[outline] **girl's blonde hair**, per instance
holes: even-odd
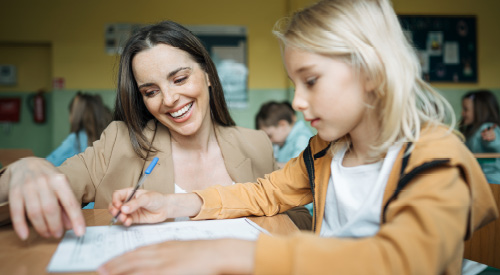
[[[422,80],[420,63],[411,44],[407,41],[394,10],[388,0],[323,0],[294,14],[290,21],[278,21],[273,32],[282,44],[344,61],[374,84],[375,101],[372,105],[378,113],[378,120],[381,126],[380,134],[373,148],[375,154],[380,157],[395,141],[415,141],[419,139],[421,128],[425,125],[449,124],[451,130],[455,123],[454,113],[449,103],[437,92]],[[346,142],[350,142],[348,136],[341,138]]]

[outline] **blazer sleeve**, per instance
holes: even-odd
[[[75,194],[76,198],[80,203],[85,202],[90,202],[95,200],[96,190],[103,178],[109,166],[110,159],[116,146],[117,140],[121,138],[128,138],[128,134],[123,133],[123,125],[118,122],[113,122],[102,132],[100,139],[96,141],[83,152],[68,159],[60,166],[56,168],[62,173],[65,174],[71,187]]]

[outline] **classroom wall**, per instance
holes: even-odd
[[[67,102],[77,90],[102,94],[109,105],[113,102],[119,56],[106,55],[104,44],[104,26],[108,23],[149,23],[169,19],[188,25],[212,24],[217,25],[246,25],[248,30],[249,106],[245,109],[232,109],[231,113],[238,125],[253,128],[255,114],[262,103],[268,100],[292,100],[293,90],[283,68],[279,46],[271,31],[276,21],[297,9],[314,2],[313,0],[254,0],[250,1],[236,0],[187,0],[183,1],[149,0],[65,1],[59,0],[41,1],[6,1],[0,10],[0,64],[14,64],[18,65],[19,85],[8,87],[0,86],[0,97],[21,96],[24,106],[28,95],[39,89],[48,90],[49,121],[43,125],[33,125],[26,108],[22,109],[21,122],[8,126],[0,125],[0,129],[8,127],[10,131],[0,131],[0,148],[14,148],[29,144],[37,155],[44,156],[59,144],[69,131],[67,115]],[[408,14],[425,14],[476,15],[478,22],[478,50],[479,82],[474,84],[433,84],[452,104],[459,113],[461,95],[469,89],[490,88],[497,92],[500,88],[500,57],[497,53],[500,38],[497,34],[497,28],[500,24],[500,1],[492,0],[419,0],[393,0],[397,13]],[[62,89],[52,89],[53,78],[62,78],[66,86]]]

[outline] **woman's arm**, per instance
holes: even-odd
[[[85,222],[81,211],[81,207],[74,195],[69,185],[66,177],[62,174],[50,163],[44,159],[40,158],[31,157],[22,159],[8,166],[0,178],[1,194],[2,198],[8,197],[11,221],[16,232],[19,237],[24,240],[28,238],[29,233],[26,216],[36,231],[43,237],[53,237],[57,238],[61,237],[65,229],[69,229],[73,228],[77,236],[83,235],[85,231]]]

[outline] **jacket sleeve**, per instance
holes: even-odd
[[[387,213],[387,222],[381,226],[379,232],[373,237],[355,239],[347,238],[322,238],[308,233],[299,233],[289,237],[275,237],[261,234],[257,242],[255,269],[255,274],[321,274],[334,272],[340,274],[441,274],[452,261],[460,259],[463,252],[463,239],[465,234],[470,200],[468,189],[457,167],[448,166],[444,168],[435,168],[427,174],[417,176],[400,194],[397,200],[390,204]],[[460,267],[460,262],[454,265]],[[461,270],[456,270],[458,275]]]
[[[106,173],[113,150],[115,147],[117,138],[122,135],[128,138],[128,134],[120,133],[119,124],[118,122],[113,122],[102,132],[100,139],[96,141],[83,152],[68,159],[60,166],[56,168],[62,173],[65,174],[77,200],[81,203],[84,202],[91,202],[95,200],[96,190]]]
[[[479,135],[480,141],[483,148],[483,151],[489,153],[496,153],[500,152],[500,126],[496,126],[494,129],[495,137],[495,139],[491,141],[487,141],[482,139],[481,135]],[[479,130],[483,131],[488,127],[483,127]]]
[[[215,186],[202,190],[192,191],[198,194],[204,202],[201,211],[194,219],[217,219],[232,218],[252,215],[263,216],[271,216],[288,210],[293,207],[304,205],[312,201],[312,196],[309,186],[307,174],[303,163],[302,157],[290,160],[283,169],[277,170],[260,178],[254,183],[238,183],[231,186]]]

